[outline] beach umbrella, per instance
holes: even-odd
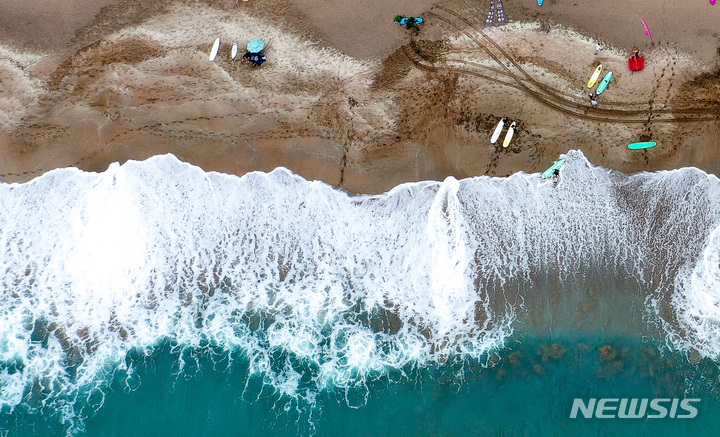
[[[643,24],[645,31],[645,32],[647,35],[652,41],[652,36],[646,23],[644,19],[642,18],[640,18],[640,19]]]
[[[248,52],[253,53],[258,53],[263,50],[265,46],[264,42],[259,39],[254,39],[248,43],[247,48]]]

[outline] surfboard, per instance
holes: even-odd
[[[613,76],[613,72],[611,71],[609,72],[608,72],[600,83],[597,89],[596,94],[598,95],[603,93],[606,89],[609,83]]]
[[[566,162],[565,159],[559,159],[561,160],[555,162],[552,166],[542,173],[542,177],[545,178],[549,178],[553,175],[555,170],[558,170],[564,166]]]
[[[598,80],[603,68],[601,63],[595,70],[590,79],[587,85],[589,87],[587,88],[592,88]]]
[[[495,144],[499,137],[505,125],[505,121],[504,119],[500,120],[500,121],[495,129],[493,134],[491,138],[491,144]]]
[[[640,142],[636,143],[628,144],[628,148],[633,150],[640,149],[650,148],[655,146],[658,144],[655,142]]]
[[[516,122],[512,122],[509,127],[503,142],[503,147],[506,148],[508,147],[510,143],[513,136],[516,124]]]
[[[211,50],[209,58],[210,62],[214,61],[217,56],[219,49],[221,41],[220,38],[217,38],[214,43]]]
[[[235,59],[237,55],[238,51],[238,45],[237,43],[233,43],[232,47],[231,56],[232,59]]]
[[[543,5],[544,1],[545,0],[537,0],[538,5],[541,6]]]

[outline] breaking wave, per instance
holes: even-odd
[[[71,418],[75,402],[89,399],[119,370],[132,377],[130,354],[148,354],[168,340],[180,350],[209,348],[242,352],[249,362],[249,371],[282,396],[313,402],[321,390],[344,390],[349,406],[362,406],[368,396],[366,383],[391,371],[443,365],[449,361],[485,360],[516,332],[543,328],[543,321],[527,315],[542,308],[552,294],[567,295],[578,277],[622,278],[633,283],[644,309],[643,323],[660,326],[674,348],[695,349],[715,359],[720,353],[720,240],[720,182],[696,168],[627,175],[591,165],[580,152],[571,151],[559,178],[545,181],[537,174],[518,173],[508,178],[478,178],[404,184],[382,195],[350,195],[321,182],[309,182],[281,168],[267,174],[256,172],[240,177],[205,172],[170,155],[113,166],[99,174],[70,169],[56,170],[25,184],[0,184],[0,245],[3,249],[0,272],[0,403],[10,409],[27,402],[52,407]]]

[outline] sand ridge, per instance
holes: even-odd
[[[106,7],[63,48],[51,53],[6,45],[0,53],[0,66],[8,78],[1,89],[0,180],[22,182],[53,168],[71,166],[102,172],[110,162],[144,158],[168,152],[204,168],[236,174],[284,166],[309,179],[320,179],[353,192],[381,192],[407,181],[483,175],[502,176],[519,171],[542,171],[568,149],[581,149],[593,163],[628,172],[694,166],[718,174],[718,125],[720,80],[716,63],[678,45],[658,44],[642,50],[648,64],[644,72],[632,73],[627,69],[627,48],[609,46],[597,54],[593,45],[599,39],[575,28],[543,19],[515,21],[510,7],[508,26],[485,29],[481,4],[450,1],[438,3],[424,13],[426,23],[417,35],[392,23],[392,11],[400,6],[384,4],[379,11],[390,16],[380,32],[395,32],[384,44],[363,48],[340,37],[336,21],[304,4],[278,1],[248,5],[232,2],[161,2],[152,6],[130,1]],[[269,42],[268,63],[258,70],[229,58],[230,42],[244,43],[258,36]],[[585,82],[598,62],[616,73],[598,108],[590,108]],[[488,144],[491,131],[503,115],[518,121],[518,130],[509,149]],[[626,143],[647,139],[658,141],[662,146],[639,153],[626,150]],[[216,35],[224,39],[217,62],[209,63],[206,55]]]

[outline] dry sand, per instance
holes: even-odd
[[[486,29],[483,25],[490,1],[269,0],[157,1],[68,0],[59,2],[0,0],[5,15],[0,22],[0,174],[2,181],[26,181],[54,168],[71,166],[102,172],[110,163],[170,153],[206,169],[238,174],[284,166],[308,179],[319,179],[354,192],[381,192],[407,181],[542,171],[567,150],[580,148],[593,163],[627,172],[694,166],[720,175],[720,8],[705,1],[549,0],[541,8],[532,0],[504,0],[509,25]],[[231,42],[243,44],[258,36],[269,43],[267,64],[255,69],[230,58]],[[616,74],[597,108],[590,108],[586,83],[598,62]],[[509,149],[488,142],[496,121],[505,116],[517,121],[519,129]],[[391,22],[396,14],[421,15],[427,19],[419,33],[412,33]],[[634,44],[640,47],[648,68],[635,74],[627,69],[627,57]],[[659,146],[641,152],[627,150],[627,143],[651,139]],[[216,63],[208,62],[208,52],[216,36],[224,40]],[[645,35],[639,17],[645,18],[653,33],[653,42]],[[595,53],[596,41],[604,43],[605,50]]]

